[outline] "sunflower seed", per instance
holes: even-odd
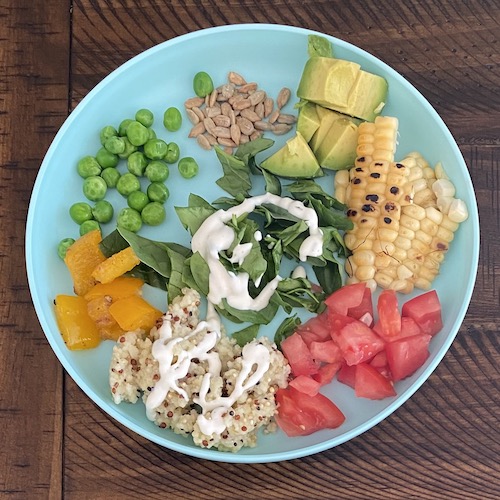
[[[214,107],[207,107],[206,110],[207,117],[212,118],[221,114],[221,110],[220,106],[216,105],[212,106]]]
[[[266,117],[266,118],[272,113],[274,106],[274,102],[272,98],[268,97],[264,100],[264,117]]]
[[[204,120],[206,117],[203,111],[198,107],[194,107],[190,109],[198,116],[198,117],[200,121]]]
[[[291,130],[292,126],[287,124],[281,123],[280,124],[274,125],[272,129],[272,132],[276,135],[281,135],[285,134]]]
[[[211,134],[206,133],[205,136],[210,144],[213,146],[217,144],[217,138]]]
[[[285,87],[280,90],[280,91],[277,98],[277,102],[276,103],[278,108],[280,109],[286,105],[290,99],[291,93],[290,89],[289,89]]]
[[[242,133],[242,134],[250,136],[255,130],[254,126],[251,121],[241,116],[236,119],[236,123],[239,127]]]
[[[189,119],[194,126],[200,122],[200,118],[199,117],[193,110],[188,108],[187,110],[186,108],[186,113]]]
[[[243,85],[239,88],[239,92],[242,93],[248,93],[255,92],[257,89],[257,83],[253,82],[249,83],[247,83]]]
[[[218,93],[216,89],[214,89],[211,93],[209,99],[209,105],[210,107],[214,107],[214,105],[215,105]]]
[[[193,97],[188,99],[187,99],[184,104],[184,105],[186,109],[190,109],[194,107],[199,107],[204,104],[204,99],[200,97]]]
[[[296,123],[297,119],[294,115],[280,113],[277,119],[277,122],[280,123],[288,124],[292,124]]]
[[[257,113],[250,108],[246,108],[246,109],[241,110],[240,115],[245,118],[246,118],[252,122],[257,122],[260,118]]]
[[[245,99],[239,100],[235,103],[233,105],[233,109],[236,110],[243,110],[243,109],[251,107],[252,105],[251,101],[247,98]]]
[[[260,120],[255,122],[254,123],[254,128],[261,131],[267,131],[272,130],[273,126],[273,125],[266,121]]]
[[[206,131],[215,136],[217,135],[212,131],[214,130],[216,126],[212,118],[208,117],[206,118],[205,118],[203,122],[206,129]]]
[[[220,138],[230,138],[231,134],[229,128],[218,126],[216,126],[211,133],[212,133],[219,139]]]
[[[221,105],[221,111],[222,115],[227,116],[229,117],[232,110],[232,109],[231,105],[227,102],[223,102]]]
[[[210,150],[212,146],[206,136],[202,134],[201,134],[196,137],[198,143],[202,148],[206,150]]]
[[[216,126],[226,127],[230,127],[231,123],[231,121],[229,117],[221,114],[216,116],[215,117],[214,115],[213,120]]]
[[[188,137],[192,138],[196,137],[201,134],[203,134],[206,130],[204,122],[198,122],[190,131]]]
[[[221,96],[225,98],[226,100],[233,96],[234,94],[235,88],[234,84],[230,83],[225,83],[227,84],[222,85],[220,91]]]
[[[245,79],[242,76],[235,72],[231,71],[228,75],[228,79],[230,83],[232,83],[236,85],[244,85],[247,83]]]
[[[219,137],[217,140],[220,145],[229,147],[233,148],[237,146],[236,145],[230,138]]]
[[[244,144],[249,142],[250,140],[249,136],[245,135],[241,135],[240,142],[240,144]]]
[[[262,101],[255,106],[255,112],[259,117],[259,119],[262,119],[264,116],[264,105]]]
[[[262,131],[258,131],[256,130],[250,135],[250,139],[251,141],[255,140],[259,138],[263,135],[263,133]]]
[[[279,116],[280,112],[279,109],[276,109],[270,114],[268,119],[269,123],[274,124],[277,120]]]
[[[241,131],[238,125],[234,124],[233,123],[230,127],[230,132],[231,138],[236,145],[240,144],[241,135]]]
[[[252,104],[252,105],[256,105],[262,102],[266,99],[266,94],[263,90],[259,90],[255,92],[249,97],[249,99]]]

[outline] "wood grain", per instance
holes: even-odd
[[[500,499],[499,366],[500,210],[499,206],[500,102],[497,95],[500,84],[500,6],[493,0],[461,2],[430,0],[375,1],[251,0],[49,0],[42,2],[3,0],[0,4],[0,59],[2,70],[0,81],[0,273],[2,280],[0,307],[0,416],[4,440],[0,449],[0,498],[119,499],[123,498],[222,499],[241,497],[248,499]],[[477,283],[465,321],[444,360],[418,392],[396,412],[372,430],[332,450],[288,462],[248,465],[215,463],[187,457],[152,444],[117,423],[97,408],[62,370],[44,338],[31,305],[23,263],[24,223],[33,182],[44,154],[64,118],[99,81],[125,61],[160,42],[199,28],[249,22],[288,24],[318,30],[354,43],[383,60],[411,81],[443,117],[460,146],[475,186],[481,221],[481,249]]]

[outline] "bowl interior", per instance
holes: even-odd
[[[69,274],[56,252],[58,241],[65,237],[77,237],[77,227],[68,217],[68,208],[73,203],[84,199],[75,166],[80,157],[95,153],[100,146],[98,134],[102,127],[109,124],[117,126],[122,119],[134,116],[136,110],[146,107],[155,113],[155,129],[159,137],[179,144],[182,156],[194,156],[200,165],[200,175],[190,180],[182,179],[174,166],[167,182],[170,192],[167,208],[167,222],[159,228],[147,228],[142,234],[162,241],[175,241],[187,245],[190,241],[173,210],[173,206],[185,206],[190,191],[211,201],[224,194],[213,182],[222,174],[215,153],[201,150],[192,139],[187,139],[190,124],[185,120],[180,131],[173,134],[166,131],[161,123],[164,110],[170,106],[183,107],[183,102],[192,95],[192,77],[202,69],[211,75],[216,85],[225,82],[228,71],[237,71],[249,81],[255,81],[274,98],[284,85],[292,89],[292,99],[286,110],[291,113],[296,99],[295,93],[307,55],[307,30],[276,25],[239,25],[203,30],[168,41],[145,52],[121,66],[89,93],[68,118],[54,140],[42,164],[33,192],[29,210],[26,237],[26,254],[29,283],[36,311],[48,341],[65,369],[88,396],[115,419],[153,442],[192,456],[230,462],[267,462],[301,457],[336,446],[369,429],[396,409],[424,382],[444,355],[457,332],[469,304],[476,273],[479,243],[479,228],[476,202],[469,174],[461,154],[448,129],[427,101],[407,81],[378,59],[347,43],[331,37],[336,56],[360,63],[363,68],[385,77],[389,83],[389,98],[383,114],[397,116],[400,122],[400,140],[396,157],[402,159],[407,152],[418,150],[432,164],[441,161],[456,185],[458,195],[466,201],[471,215],[457,233],[435,284],[443,306],[444,328],[431,342],[429,360],[417,373],[396,385],[398,397],[377,402],[355,398],[352,390],[336,381],[324,389],[324,394],[331,397],[346,415],[346,423],[338,429],[322,431],[307,437],[287,438],[283,433],[261,436],[257,447],[230,454],[195,447],[191,441],[157,427],[146,418],[143,405],[113,404],[108,385],[108,371],[112,342],[104,342],[95,350],[71,353],[65,346],[58,331],[53,310],[53,299],[57,294],[73,292]],[[146,289],[146,298],[165,310],[165,295],[157,290]],[[121,197],[114,192],[110,198],[116,208],[126,205]],[[282,317],[277,317],[266,331],[271,338]],[[331,191],[332,176],[328,175],[320,181]],[[276,137],[275,149],[281,146],[288,137]],[[109,223],[103,227],[105,234],[113,229]]]

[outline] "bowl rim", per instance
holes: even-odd
[[[244,23],[206,28],[184,34],[162,42],[134,56],[111,72],[92,89],[78,104],[65,120],[52,141],[45,155],[35,181],[30,199],[25,234],[25,258],[29,289],[37,316],[43,331],[51,347],[62,366],[80,388],[100,409],[126,427],[150,441],[169,449],[192,457],[227,463],[267,463],[301,458],[333,448],[358,436],[375,426],[402,406],[424,383],[442,360],[457,335],[470,303],[477,275],[479,256],[479,219],[476,199],[469,171],[462,154],[454,138],[443,120],[426,98],[406,79],[382,60],[351,43],[331,35],[310,29],[286,25],[267,23]],[[413,93],[436,121],[465,168],[464,175],[472,188],[472,206],[469,206],[469,217],[474,219],[472,241],[473,241],[471,269],[463,302],[452,326],[451,331],[426,368],[407,390],[398,394],[395,400],[372,418],[337,437],[315,444],[287,451],[261,454],[229,453],[216,450],[200,448],[189,443],[183,444],[173,443],[150,432],[121,414],[108,402],[98,396],[75,370],[58,345],[46,332],[51,331],[40,300],[34,280],[33,253],[31,234],[34,223],[34,211],[40,192],[40,187],[42,180],[61,139],[86,105],[99,91],[143,59],[181,43],[223,32],[254,31],[262,31],[291,32],[295,34],[310,35],[314,34],[326,37],[335,45],[349,50],[371,61]]]

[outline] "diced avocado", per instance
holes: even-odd
[[[363,120],[372,121],[381,111],[386,101],[388,86],[384,78],[361,70],[359,65],[350,62],[332,58],[313,57],[309,59],[306,63],[297,92],[298,97],[314,102],[320,105]]]
[[[358,136],[358,127],[354,121],[348,117],[343,117],[334,121],[331,126],[326,135],[314,152],[321,167],[334,170],[339,170],[349,168],[354,165]]]
[[[313,135],[320,126],[320,119],[316,110],[317,106],[313,103],[307,102],[300,109],[297,121],[297,131],[300,132],[304,139],[309,142]]]
[[[295,137],[288,140],[284,146],[261,163],[261,168],[273,174],[284,177],[293,178],[309,178],[322,176],[323,173],[314,154],[300,132],[297,131]]]
[[[349,61],[326,57],[310,57],[306,63],[302,75],[297,92],[298,97],[324,105],[328,107],[336,106],[341,107],[347,107],[349,96],[360,71],[360,65]]]
[[[331,127],[335,121],[346,117],[338,112],[325,108],[321,106],[317,105],[316,110],[318,116],[320,120],[320,124],[317,130],[309,142],[312,150],[316,153],[316,151],[329,132]]]

